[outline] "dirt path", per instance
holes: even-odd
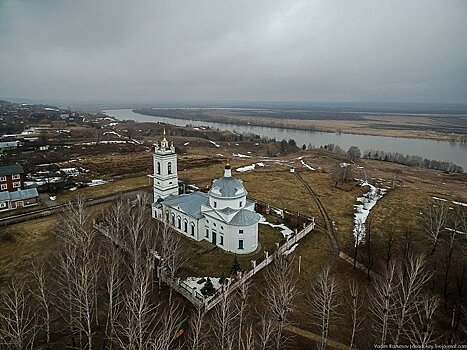
[[[294,175],[295,174],[298,179],[303,185],[312,198],[315,202],[325,223],[325,230],[330,240],[332,247],[333,255],[331,263],[331,267],[335,266],[339,257],[340,250],[337,241],[332,223],[332,221],[329,216],[324,206],[320,200],[318,195],[314,191],[308,183],[301,177],[299,172],[295,171]]]
[[[310,332],[294,326],[288,326],[284,329],[287,331],[308,339],[317,343],[321,343],[321,339],[320,335]],[[335,349],[342,350],[349,350],[348,346],[339,342],[329,339],[327,341],[327,346],[328,346]]]

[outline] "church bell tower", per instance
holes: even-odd
[[[153,172],[154,186],[154,202],[168,197],[174,195],[178,195],[178,185],[177,162],[177,157],[173,143],[174,142],[169,143],[166,138],[166,133],[164,128],[162,141],[156,143],[153,158],[154,174]]]

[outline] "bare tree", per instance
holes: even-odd
[[[436,200],[438,201],[431,200],[422,210],[421,219],[421,226],[428,237],[432,243],[432,247],[430,255],[434,254],[436,247],[442,235],[445,231],[446,225],[448,221],[448,217],[449,207],[445,201]]]
[[[193,311],[190,323],[189,344],[189,348],[192,350],[203,350],[205,347],[205,337],[204,326],[205,322],[204,320],[205,314],[202,308],[198,308]]]
[[[229,350],[233,349],[235,336],[235,326],[234,321],[236,318],[236,312],[232,297],[229,293],[223,292],[221,295],[221,300],[213,310],[212,321],[213,344],[216,349],[225,350]]]
[[[357,332],[361,329],[361,325],[363,321],[363,317],[361,315],[363,304],[363,299],[361,293],[354,279],[349,285],[349,298],[348,302],[350,306],[350,325],[351,323],[350,331],[351,337],[350,335],[350,340],[349,349],[356,349],[355,344],[355,339]]]
[[[432,296],[433,297],[423,296],[421,303],[416,304],[416,310],[414,318],[411,321],[409,332],[409,339],[411,344],[423,349],[427,348],[431,345],[435,345],[435,343],[438,339],[435,335],[435,323],[434,318],[435,312],[439,304],[439,298]]]
[[[391,227],[386,231],[385,238],[385,261],[386,269],[389,268],[389,265],[392,259],[394,245],[395,243],[395,234],[394,229],[395,228]]]
[[[247,281],[242,281],[240,285],[237,290],[237,298],[239,299],[236,304],[237,308],[236,312],[238,320],[237,322],[238,332],[237,330],[238,344],[238,348],[240,350],[243,339],[245,319],[246,319],[247,300],[249,292],[250,283]]]
[[[372,233],[372,220],[368,220],[364,226],[363,226],[365,234],[365,240],[361,256],[361,260],[363,265],[367,271],[367,279],[371,281],[371,273],[375,265],[375,248]]]
[[[45,267],[45,265],[43,262],[38,265],[33,265],[31,273],[34,279],[35,285],[31,290],[42,311],[42,317],[45,329],[46,335],[46,342],[48,343],[50,340],[50,334],[51,312],[51,293],[48,285],[50,276]]]
[[[6,344],[10,349],[20,350],[33,348],[36,332],[36,325],[35,314],[29,302],[29,297],[24,282],[13,279],[9,284],[6,290],[2,291],[0,295],[0,344]]]
[[[339,183],[343,183],[342,184],[348,180],[351,176],[351,168],[350,164],[344,163],[338,163],[334,168],[331,173],[331,176],[335,186],[336,188]]]
[[[295,300],[298,294],[297,279],[293,265],[293,258],[279,254],[271,265],[265,270],[265,278],[267,289],[263,294],[270,311],[272,318],[276,325],[275,334],[275,348],[280,350],[284,342],[283,331],[285,326],[289,324],[289,316],[295,307]]]
[[[160,222],[158,226],[157,235],[158,244],[161,258],[159,261],[160,263],[159,269],[173,280],[174,280],[179,270],[188,258],[182,255],[181,242],[180,235],[172,230],[166,222]],[[169,304],[171,303],[173,292],[171,288],[169,291]]]
[[[177,303],[173,303],[166,307],[160,304],[157,310],[162,315],[156,319],[157,321],[154,327],[153,333],[149,344],[149,348],[153,350],[167,350],[179,348],[175,344],[175,340],[176,340],[174,336],[178,329],[178,325],[183,313],[183,308]]]
[[[396,269],[395,264],[391,262],[388,269],[386,269],[383,276],[378,276],[375,279],[374,293],[372,294],[370,299],[371,305],[370,309],[374,317],[373,323],[373,327],[376,333],[378,343],[382,346],[386,345],[391,320],[393,319],[396,310],[395,303],[395,295],[397,286],[395,273]]]
[[[96,232],[92,229],[89,215],[85,207],[85,200],[79,197],[76,203],[68,203],[57,228],[57,235],[59,240],[58,259],[59,282],[68,302],[66,308],[68,315],[68,320],[72,331],[79,330],[80,340],[81,342],[83,332],[86,338],[88,349],[92,349],[93,341],[93,324],[96,318],[98,273],[100,265],[99,256],[95,248]]]
[[[105,281],[105,285],[107,294],[107,312],[105,332],[106,336],[105,342],[109,344],[109,349],[112,349],[112,346],[115,334],[115,326],[120,310],[120,306],[122,302],[122,285],[124,281],[123,276],[123,260],[120,249],[112,242],[108,241],[105,247],[103,258],[105,263],[103,269]]]
[[[150,281],[151,275],[149,269],[139,267],[137,271],[131,271],[132,276],[128,277],[131,282],[129,291],[125,294],[123,311],[116,326],[116,340],[120,347],[126,350],[144,350],[150,348],[152,325],[156,316],[157,305],[153,305],[150,301]]]
[[[311,292],[308,297],[311,307],[312,322],[318,326],[320,330],[320,343],[318,347],[321,350],[326,348],[330,327],[335,321],[338,314],[338,308],[340,305],[337,298],[338,290],[338,284],[336,279],[330,275],[330,267],[326,266],[321,271],[317,277],[316,281],[311,285]]]
[[[347,153],[347,157],[353,162],[357,161],[361,157],[361,153],[360,149],[356,146],[352,146],[348,149]]]
[[[394,344],[398,345],[402,335],[407,331],[406,326],[416,311],[418,304],[420,304],[422,298],[421,293],[424,286],[431,277],[431,274],[426,271],[425,263],[425,258],[422,256],[414,256],[409,259],[407,263],[400,265],[397,270],[397,274],[399,285],[395,297],[395,303],[397,311],[394,315],[395,327],[395,331]]]
[[[354,243],[354,251],[353,264],[353,268],[355,271],[357,261],[358,253],[358,249],[359,247],[362,242],[365,235],[365,226],[361,219],[358,219],[356,223],[353,231],[355,240]]]
[[[270,348],[273,340],[274,331],[274,327],[273,320],[268,318],[265,312],[261,315],[261,327],[258,335],[259,341],[258,339],[259,350],[266,350]]]

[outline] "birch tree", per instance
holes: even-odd
[[[235,326],[234,322],[236,318],[236,312],[233,300],[229,293],[225,292],[221,294],[221,301],[216,306],[213,311],[212,320],[212,324],[213,344],[214,348],[221,350],[230,350],[234,348]]]
[[[409,331],[409,339],[411,344],[423,349],[427,348],[430,346],[435,345],[439,337],[436,337],[435,330],[435,321],[434,319],[435,313],[439,304],[439,298],[434,296],[424,296],[421,303],[417,304],[414,318],[411,321]]]
[[[279,350],[283,345],[284,341],[283,330],[290,322],[289,317],[290,313],[295,309],[295,300],[299,293],[297,285],[298,280],[293,267],[293,258],[287,257],[281,254],[279,254],[271,265],[266,269],[265,274],[266,291],[262,294],[268,306],[272,318],[275,324],[275,342],[274,347]]]
[[[411,257],[407,263],[400,265],[397,270],[397,274],[399,285],[395,297],[395,303],[397,311],[394,315],[396,333],[394,339],[394,344],[399,344],[401,337],[407,330],[406,326],[410,321],[417,309],[418,304],[420,304],[422,295],[421,294],[424,286],[431,277],[431,274],[427,272],[425,265],[426,263],[424,257],[419,255]]]
[[[190,319],[189,336],[189,349],[194,350],[203,350],[205,347],[205,337],[206,335],[204,331],[205,322],[204,317],[205,319],[205,314],[202,308],[198,308],[193,311]]]
[[[421,213],[421,226],[428,238],[432,243],[430,255],[433,255],[440,239],[445,230],[448,220],[448,216],[449,206],[446,201],[436,200],[437,201],[432,200],[422,209]]]
[[[363,300],[362,295],[354,279],[349,285],[348,292],[348,303],[350,307],[350,336],[349,349],[356,349],[355,344],[356,335],[359,330],[361,330],[361,325],[363,321],[363,316],[361,315],[363,304]]]
[[[329,335],[330,328],[335,321],[338,314],[338,309],[340,305],[337,299],[338,289],[338,284],[336,279],[330,275],[330,267],[326,266],[321,271],[317,277],[316,281],[311,286],[311,293],[307,296],[311,306],[311,311],[312,323],[318,326],[320,330],[320,342],[318,346],[318,349],[322,350],[326,348],[327,342]]]
[[[43,262],[38,265],[34,265],[31,272],[35,283],[33,288],[31,288],[31,293],[34,295],[35,299],[40,307],[42,316],[43,324],[45,328],[46,338],[47,344],[50,340],[50,328],[52,308],[51,299],[52,301],[51,293],[49,287],[49,281],[50,275],[47,271]]]
[[[0,344],[3,344],[14,350],[33,349],[36,332],[36,324],[35,313],[30,304],[29,295],[24,283],[14,279],[9,284],[7,288],[0,293]]]
[[[385,346],[387,342],[390,323],[394,316],[396,311],[395,300],[395,295],[397,286],[396,279],[396,267],[394,263],[390,263],[389,268],[385,270],[383,276],[378,276],[375,279],[374,293],[370,295],[370,309],[373,316],[373,327],[376,334],[377,342],[380,346]]]

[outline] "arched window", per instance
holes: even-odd
[[[171,162],[168,162],[168,173],[169,175],[172,174],[172,166]]]
[[[195,224],[192,222],[190,223],[191,227],[191,235],[194,236],[195,234]]]
[[[179,215],[177,218],[177,225],[178,229],[181,229],[181,218]]]
[[[161,172],[161,167],[160,162],[157,162],[157,174],[159,174],[160,176]]]
[[[172,213],[172,225],[175,226],[175,215],[176,214]]]
[[[184,232],[188,233],[186,232],[188,232],[188,223],[187,219],[184,219]]]
[[[169,212],[166,212],[166,221],[168,224],[169,220]]]

